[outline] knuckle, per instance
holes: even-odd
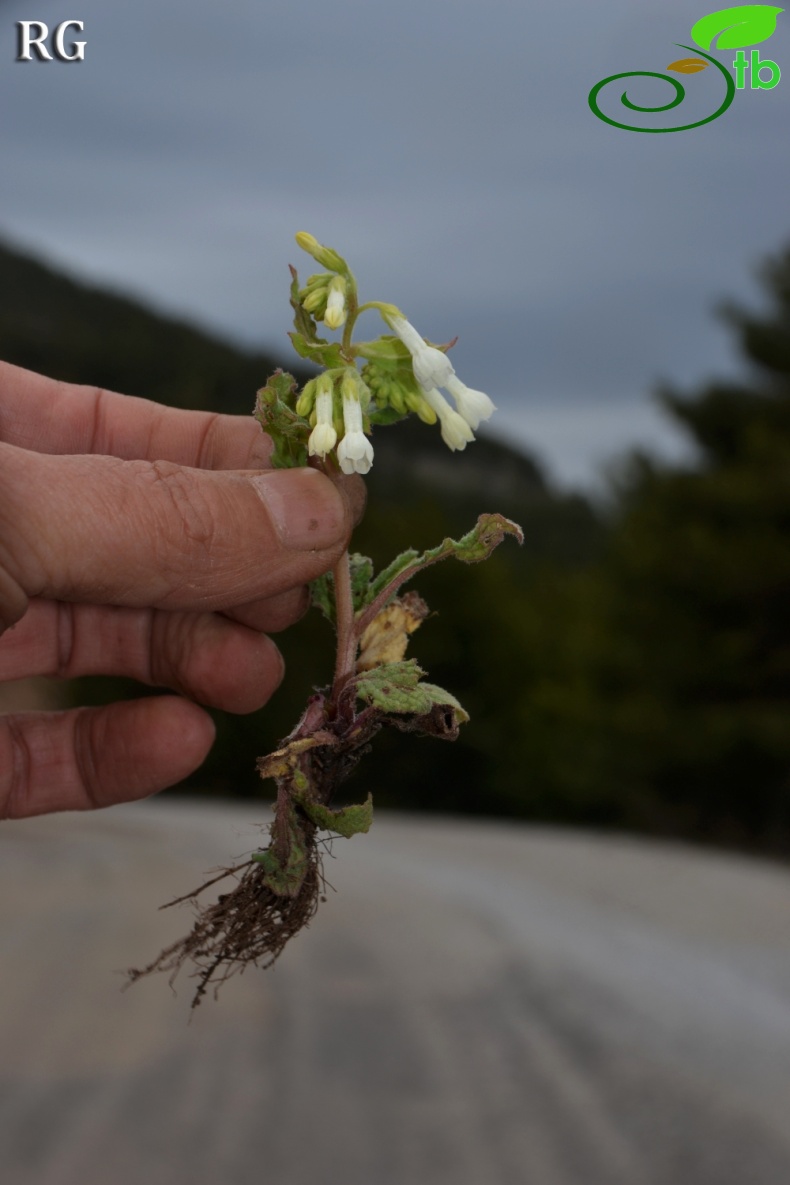
[[[174,517],[180,532],[189,544],[208,548],[216,536],[216,517],[212,503],[206,496],[202,482],[197,480],[195,473],[172,462],[164,461],[148,462],[153,487],[162,499],[169,521]]]
[[[23,817],[26,792],[31,779],[32,757],[26,738],[24,729],[20,727],[18,719],[11,715],[0,720],[0,750],[3,773],[0,779],[0,819],[11,819]]]
[[[83,792],[88,809],[98,809],[102,804],[102,785],[96,761],[97,754],[102,751],[105,739],[102,735],[105,717],[101,710],[83,707],[76,710],[74,716],[73,739],[74,762],[78,782]]]
[[[27,610],[29,602],[27,595],[19,584],[1,563],[0,566],[0,635],[13,626],[22,618]]]
[[[214,469],[221,449],[222,439],[221,441],[223,422],[219,413],[206,413],[206,418],[203,424],[198,445],[197,467],[203,469]]]

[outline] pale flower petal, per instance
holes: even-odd
[[[457,412],[453,410],[438,390],[432,389],[425,392],[425,399],[437,414],[439,418],[442,438],[447,446],[453,451],[462,451],[466,445],[474,440],[474,434],[468,422]]]
[[[451,362],[442,351],[426,344],[414,327],[404,317],[391,317],[389,321],[390,326],[411,353],[414,376],[424,391],[447,385],[447,380],[454,372]]]
[[[329,292],[324,319],[325,324],[332,329],[338,329],[343,325],[346,319],[347,312],[344,292],[335,286],[331,286]]]
[[[345,429],[344,436],[337,449],[337,455],[342,471],[347,474],[356,473],[365,474],[370,470],[374,455],[372,445],[364,433],[361,407],[358,399],[347,394],[344,389],[343,398],[343,414]]]
[[[337,435],[333,423],[333,399],[331,385],[329,390],[320,391],[316,399],[316,410],[317,422],[308,440],[308,451],[310,455],[318,455],[323,458],[336,445]]]
[[[469,388],[454,374],[443,384],[453,397],[460,415],[465,419],[472,429],[477,429],[481,421],[489,418],[496,409],[492,400],[485,393]]]
[[[352,433],[346,432],[337,450],[337,455],[342,471],[346,474],[356,473],[365,474],[370,470],[373,459],[373,448],[366,436],[362,432]]]
[[[311,433],[308,442],[308,451],[310,455],[317,455],[323,458],[329,452],[334,448],[337,440],[337,434],[333,426],[318,423]]]

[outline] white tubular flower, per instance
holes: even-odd
[[[462,451],[468,443],[474,441],[474,435],[470,426],[466,419],[451,407],[436,388],[424,392],[425,398],[430,407],[434,410],[439,418],[442,438],[447,446],[453,451]]]
[[[424,391],[447,385],[447,380],[454,372],[452,364],[443,352],[426,344],[416,329],[403,316],[394,316],[386,318],[393,331],[400,339],[412,355],[412,365],[415,378]]]
[[[457,378],[453,367],[446,355],[436,348],[427,345],[413,326],[402,315],[387,315],[387,322],[412,355],[412,366],[414,375],[425,395],[427,401],[441,419],[443,438],[451,449],[459,449],[475,438],[469,429],[476,429],[482,420],[488,419],[496,407],[486,394],[469,388]],[[455,413],[438,391],[438,387],[444,387],[454,398],[457,408]],[[460,418],[465,426],[462,430],[456,423]],[[441,403],[441,408],[436,402],[437,398]]]
[[[342,471],[347,474],[355,473],[365,474],[370,470],[373,459],[373,448],[363,431],[362,411],[357,395],[350,390],[351,384],[344,381],[341,388],[343,397],[343,414],[345,429],[344,436],[337,449],[337,455]]]
[[[317,396],[315,406],[317,422],[308,440],[308,451],[310,455],[317,455],[323,458],[330,452],[337,442],[337,434],[333,425],[333,395],[331,385],[329,390],[320,391]]]
[[[330,283],[324,319],[325,324],[331,329],[338,330],[345,322],[347,313],[345,297],[346,285],[345,280],[337,275]]]
[[[446,381],[444,386],[452,395],[459,413],[472,429],[476,430],[480,422],[489,418],[496,409],[494,403],[485,393],[468,388],[454,373]]]

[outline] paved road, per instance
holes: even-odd
[[[189,982],[174,997],[161,977],[122,993],[117,969],[141,963],[188,927],[189,909],[156,913],[157,904],[191,887],[204,870],[255,847],[261,810],[153,803],[87,816],[65,816],[0,825],[0,1169],[3,1185],[487,1185],[786,1185],[790,1180],[790,873],[772,866],[665,846],[511,826],[379,817],[369,836],[337,841],[326,871],[337,892],[273,971],[249,973],[226,986],[218,1005],[206,1001],[188,1025]]]

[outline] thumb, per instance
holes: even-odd
[[[198,470],[162,461],[127,461],[105,456],[51,456],[0,443],[0,627],[21,617],[28,597],[189,610],[224,609],[278,593],[311,580],[336,562],[347,543],[353,523],[346,496],[326,476],[310,468],[251,472]]]

